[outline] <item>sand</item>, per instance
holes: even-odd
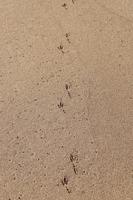
[[[9,0],[0,0],[0,122],[0,200],[133,200],[133,4],[131,0]]]

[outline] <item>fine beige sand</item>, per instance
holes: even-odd
[[[0,200],[133,200],[133,1],[129,0],[0,0]]]

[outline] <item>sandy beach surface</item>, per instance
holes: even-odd
[[[0,200],[133,200],[133,2],[130,0],[0,0]]]

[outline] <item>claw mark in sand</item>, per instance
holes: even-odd
[[[68,9],[67,4],[65,3],[61,6],[64,7],[66,9]]]
[[[78,159],[77,155],[70,154],[70,160],[72,164],[73,170],[76,175],[78,174],[78,171],[76,166],[75,163],[76,161],[77,163]]]
[[[71,191],[68,187],[68,183],[69,181],[67,176],[63,176],[65,177],[61,180],[62,185],[65,187],[67,192],[70,193],[71,193]]]
[[[64,48],[62,44],[61,45],[57,47],[59,51],[60,51],[64,54],[65,53],[63,49]]]
[[[58,103],[58,108],[62,109],[62,110],[65,114],[65,111],[63,107],[64,107],[64,102],[63,104],[62,100],[61,98],[59,105]]]
[[[65,84],[65,88],[68,94],[69,98],[71,98],[71,94],[70,91],[69,91],[71,86],[69,85],[71,84],[67,85],[69,84]]]
[[[71,43],[70,38],[70,33],[66,33],[65,36],[68,43]]]

